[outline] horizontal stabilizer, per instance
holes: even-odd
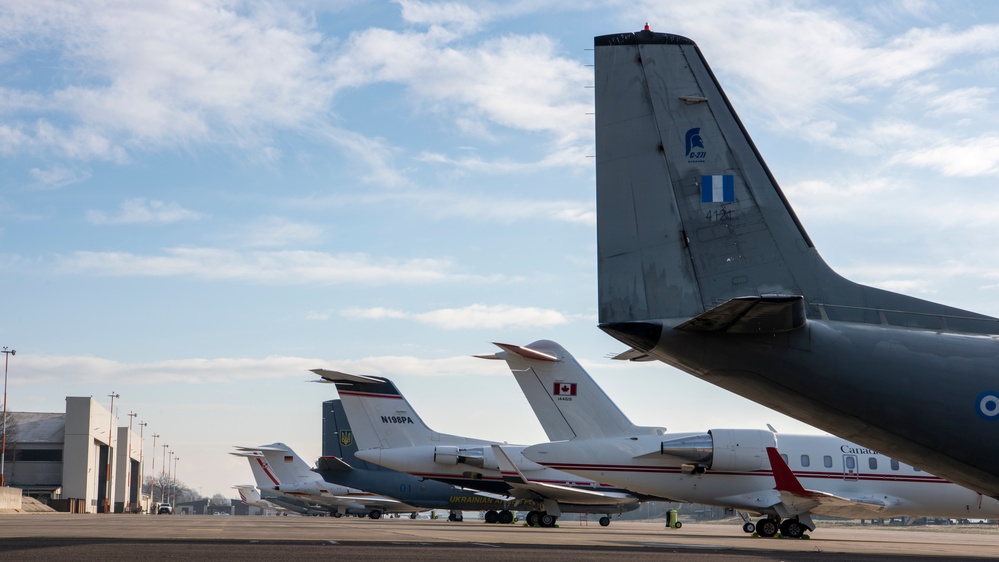
[[[353,467],[341,458],[333,456],[325,456],[319,458],[316,462],[316,470],[322,471],[343,472],[353,470]]]
[[[791,331],[804,325],[806,320],[803,296],[755,296],[734,298],[677,326],[678,330],[723,332],[736,333],[775,333]]]
[[[368,383],[382,383],[382,380],[362,375],[354,375],[331,370],[317,368],[310,371],[326,380],[333,382],[345,382]]]
[[[646,352],[631,348],[626,351],[610,357],[613,360],[620,360],[638,362],[656,361],[650,356]]]
[[[558,362],[559,359],[555,356],[524,346],[520,346],[495,342],[493,343],[495,345],[508,352],[518,355],[527,359],[551,362]]]
[[[511,485],[514,497],[524,497],[523,492],[529,492],[537,498],[567,503],[590,505],[622,505],[638,502],[638,497],[627,493],[596,491],[529,480],[513,462],[499,445],[492,445],[493,452],[505,482]]]

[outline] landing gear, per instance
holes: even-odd
[[[341,518],[343,514],[339,512],[333,512],[332,515],[335,518]]]
[[[765,518],[759,520],[756,524],[756,532],[762,537],[768,537],[766,538],[774,537],[777,533],[779,529],[777,521],[773,519]]]
[[[459,522],[463,521],[463,516],[461,512],[455,511],[451,511],[448,516],[448,521],[455,522]]]
[[[526,518],[526,522],[529,527],[535,527],[540,525],[541,512],[537,511],[530,511]]]
[[[372,510],[368,515],[369,518],[374,519],[380,519],[382,514],[381,513],[381,512],[377,510]]]
[[[780,525],[780,529],[783,536],[791,538],[801,538],[804,534],[806,530],[806,527],[796,519],[790,519],[783,521]]]
[[[599,525],[603,527],[605,527],[609,526],[610,522],[610,517],[606,516],[604,516],[599,519]]]
[[[540,518],[539,523],[541,527],[546,528],[554,527],[557,521],[557,517],[546,512],[542,512]]]
[[[498,522],[501,524],[509,524],[513,522],[513,513],[505,508],[504,510],[500,511],[498,515]]]
[[[417,514],[418,513],[414,512],[409,515],[410,519],[415,519],[417,518]]]
[[[499,513],[494,510],[490,510],[485,513],[484,519],[487,524],[496,524],[499,520]]]
[[[742,528],[745,533],[750,534],[754,533],[756,531],[756,527],[753,523],[749,522],[746,522],[743,526]]]

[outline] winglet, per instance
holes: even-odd
[[[808,496],[812,495],[802,486],[800,482],[780,455],[776,448],[770,447],[766,448],[775,482],[775,490],[787,492],[797,496]]]

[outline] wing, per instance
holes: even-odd
[[[499,445],[492,445],[493,452],[499,466],[504,481],[511,486],[514,497],[533,499],[548,499],[560,502],[585,505],[628,504],[639,501],[637,497],[628,493],[605,492],[533,481],[526,478]]]
[[[887,496],[864,496],[846,497],[815,490],[805,489],[775,448],[768,446],[767,451],[774,477],[776,489],[780,498],[780,503],[773,506],[783,518],[808,513],[818,515],[847,518],[873,518],[888,508],[891,502]]]

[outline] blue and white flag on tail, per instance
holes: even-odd
[[[716,175],[714,176],[701,176],[702,198],[702,203],[721,202],[734,202],[734,175]]]

